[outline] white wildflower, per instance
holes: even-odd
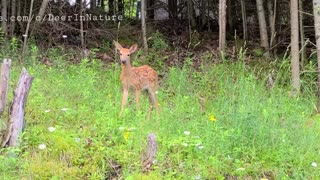
[[[67,38],[67,35],[62,35],[62,38]]]
[[[54,132],[56,129],[56,128],[51,126],[51,127],[48,128],[49,133],[50,132]]]
[[[200,180],[201,179],[201,175],[199,174],[195,176],[195,180]]]
[[[184,143],[181,144],[186,147],[188,146],[188,144],[184,142]]]
[[[190,135],[190,131],[184,131],[185,136],[186,135]]]
[[[126,127],[121,127],[123,126],[119,127],[119,130],[124,130],[125,128]]]
[[[198,146],[197,148],[199,149],[203,149],[205,147],[203,146]]]
[[[51,111],[52,110],[47,109],[49,110],[46,110],[43,112],[47,113]]]
[[[62,108],[61,110],[63,111],[67,111],[69,109],[67,108]]]
[[[39,144],[38,147],[38,149],[43,150],[45,150],[46,149],[46,145],[44,144]]]
[[[80,138],[76,137],[78,138],[75,138],[75,142],[79,143],[80,142]]]
[[[317,163],[316,162],[312,162],[311,165],[311,166],[316,167],[317,167]]]

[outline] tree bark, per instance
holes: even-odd
[[[292,89],[293,87],[292,95],[296,95],[300,90],[300,79],[299,60],[299,29],[298,10],[298,0],[290,0],[290,13],[291,33],[291,58],[292,78]]]
[[[33,79],[28,73],[25,68],[23,68],[20,76],[16,90],[14,92],[14,96],[10,110],[9,115],[10,119],[8,131],[6,139],[3,143],[2,146],[17,147],[19,146],[20,142],[19,138],[23,128],[25,126],[24,115],[24,110],[28,95]]]
[[[275,12],[273,10],[273,6],[276,6],[276,0],[274,5],[272,2],[272,0],[268,0],[267,2],[268,12],[268,16],[270,31],[270,46],[271,48],[274,44],[275,28]]]
[[[207,14],[208,4],[207,0],[203,0],[200,2],[202,2],[201,6],[202,10],[201,17],[201,28],[204,29],[207,22]]]
[[[317,103],[317,109],[319,113],[320,107],[320,0],[313,0],[313,6],[314,22],[315,32],[316,42],[317,60]]]
[[[146,35],[147,37],[146,30],[146,2],[145,0],[141,0],[141,21],[142,31],[143,41],[144,49],[147,50],[148,48],[147,38]]]
[[[220,51],[224,52],[225,48],[226,38],[226,0],[219,0],[219,51]]]
[[[7,25],[7,0],[2,0],[1,5],[2,9],[1,11],[1,15],[4,20],[2,22],[2,31],[4,32],[4,36],[6,40],[8,28]]]
[[[17,5],[16,4],[16,0],[11,0],[11,16],[17,17],[16,16],[16,9]],[[10,35],[13,36],[14,34],[16,22],[14,21],[10,21]]]
[[[33,8],[33,6],[34,0],[31,0],[29,15],[27,25],[24,36],[24,40],[22,52],[22,56],[23,54],[24,56],[27,49],[27,43],[29,31],[30,23],[31,23],[31,19]]]
[[[109,15],[112,15],[110,16],[114,15],[114,0],[108,0],[108,5],[109,13],[108,11]]]
[[[265,56],[269,57],[269,50],[268,35],[266,21],[264,8],[263,4],[263,0],[256,0],[257,10],[259,23],[260,39],[260,46],[264,48],[266,52],[265,51]]]
[[[299,0],[299,23],[300,35],[301,55],[301,60],[300,58],[301,63],[301,67],[303,67],[307,57],[306,53],[305,42],[305,35],[304,26],[304,22],[303,18],[304,20],[303,9],[304,11],[302,0]]]
[[[124,4],[123,0],[118,0],[118,15],[122,15],[123,17],[124,13],[124,6],[123,2]]]
[[[169,17],[170,19],[174,19],[177,18],[177,0],[169,0],[168,3],[169,13]]]
[[[49,0],[43,0],[41,4],[41,5],[38,15],[42,21],[42,18],[44,15],[49,2]]]
[[[248,39],[248,37],[247,33],[248,35],[247,20],[246,9],[244,0],[241,0],[241,13],[242,17],[243,33],[243,38],[246,42]]]
[[[7,96],[9,84],[10,71],[11,65],[11,59],[4,59],[1,67],[0,84],[0,116],[2,116],[2,115],[5,110],[6,105],[7,101]]]
[[[81,45],[82,49],[85,49],[84,35],[83,24],[83,20],[84,19],[80,18],[80,35]],[[84,10],[83,4],[85,3],[81,3],[80,6],[80,16],[84,15],[83,14],[83,8]]]

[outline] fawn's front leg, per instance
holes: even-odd
[[[119,116],[120,118],[122,116],[124,108],[127,102],[128,96],[128,89],[127,88],[123,88],[123,93],[121,106],[121,110]]]
[[[140,110],[140,100],[141,90],[137,89],[135,91],[136,108],[137,112],[141,111]]]

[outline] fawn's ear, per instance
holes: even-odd
[[[130,53],[133,53],[137,51],[138,47],[138,46],[139,45],[135,44],[131,46],[129,50],[130,50]]]
[[[114,46],[115,44],[116,49],[120,51],[120,49],[124,48],[117,42],[113,40]]]

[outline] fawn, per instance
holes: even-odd
[[[121,110],[119,116],[120,117],[122,116],[124,108],[127,102],[129,89],[131,88],[135,90],[135,94],[136,106],[137,111],[141,110],[140,109],[140,95],[143,90],[147,90],[149,94],[150,106],[148,114],[148,120],[150,117],[151,112],[154,107],[156,111],[157,117],[159,113],[159,109],[157,100],[156,95],[156,90],[158,86],[158,75],[154,69],[147,65],[142,66],[138,67],[132,67],[130,60],[130,55],[135,52],[138,48],[137,44],[132,45],[129,49],[122,47],[117,41],[113,41],[116,48],[120,54],[121,66],[122,70],[121,73],[120,78],[122,85],[123,93],[121,106]]]

